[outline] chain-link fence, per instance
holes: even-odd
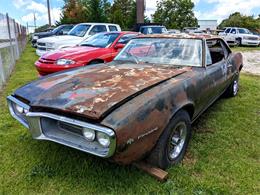
[[[6,15],[0,13],[0,89],[1,89],[3,85],[4,85],[11,73],[14,67],[15,63],[15,62],[20,56],[26,44],[26,28],[15,22],[15,20],[9,17],[7,13]]]

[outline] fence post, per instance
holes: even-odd
[[[17,39],[17,37],[18,33],[16,32],[18,32],[17,29],[16,23],[14,19],[13,22],[14,27],[15,41],[15,47],[17,56],[16,54],[16,60],[20,57],[20,53],[19,46]]]
[[[12,39],[11,35],[10,22],[9,17],[7,12],[6,14],[7,24],[9,37],[10,45],[11,56],[13,61],[13,64],[15,64],[14,51],[12,47]]]
[[[0,54],[0,80],[1,78],[0,83],[0,89],[1,89],[6,80],[3,67],[2,57],[1,56],[1,51]]]

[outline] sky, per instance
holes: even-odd
[[[199,19],[217,19],[219,24],[223,19],[227,18],[230,14],[237,11],[242,13],[242,14],[258,16],[260,13],[260,0],[192,0],[195,5],[194,10],[195,16]],[[47,6],[47,0],[0,0],[0,13],[8,13],[10,17],[14,18],[17,22],[23,25],[29,24],[30,25],[34,25],[34,13],[36,18],[36,25],[40,26],[48,23]],[[59,20],[62,6],[63,6],[63,0],[50,0],[51,10],[52,23],[55,23],[55,21]],[[156,8],[156,0],[146,0],[146,10],[145,15],[149,16],[155,12]]]

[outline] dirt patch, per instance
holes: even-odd
[[[245,72],[253,74],[260,75],[260,51],[253,51],[249,52],[242,52],[244,64],[244,68],[243,66],[242,72]]]

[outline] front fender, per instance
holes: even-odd
[[[113,155],[113,160],[121,164],[128,164],[141,158],[147,154],[154,147],[163,131],[176,112],[186,105],[193,105],[193,102],[189,99],[183,83],[176,79],[172,79],[155,87],[136,97],[117,109],[105,118],[101,123],[104,125],[114,129],[116,133],[117,143],[116,153]]]

